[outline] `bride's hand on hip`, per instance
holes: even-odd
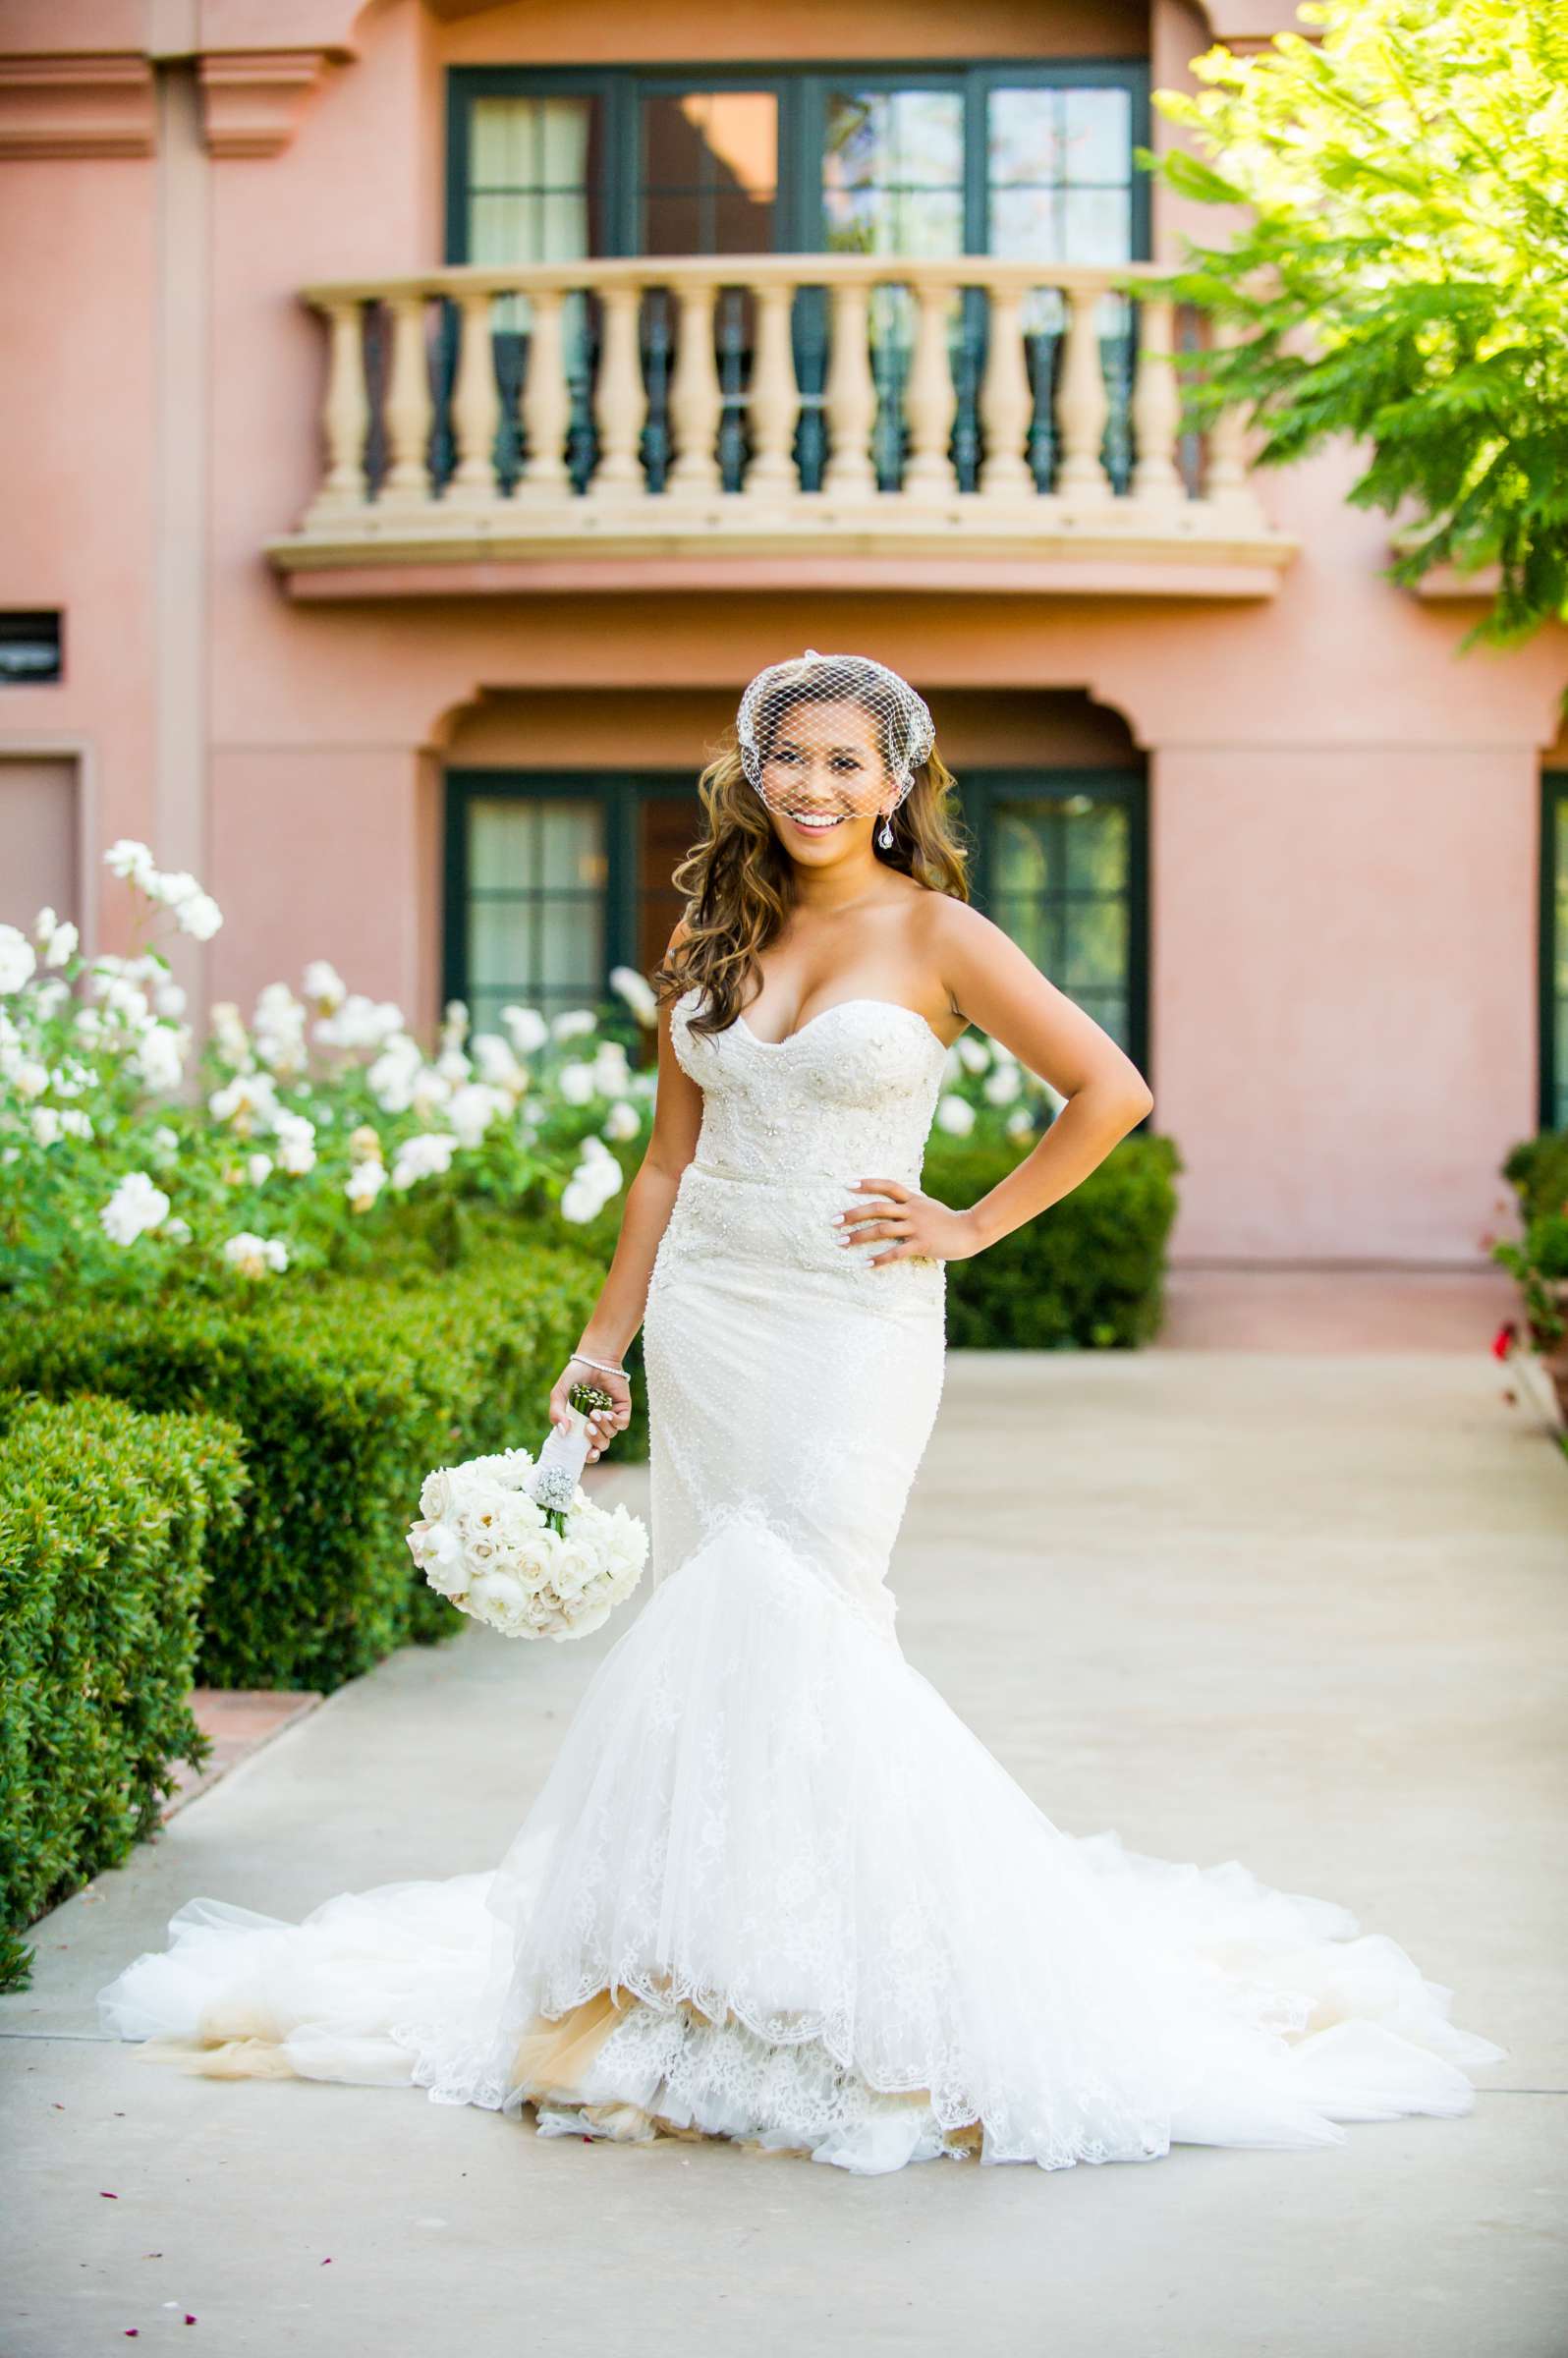
[[[858,1189],[873,1191],[875,1199],[833,1215],[842,1230],[838,1242],[851,1248],[877,1247],[868,1255],[873,1267],[895,1261],[950,1261],[971,1258],[984,1247],[970,1213],[952,1207],[900,1181],[868,1178],[853,1183]]]
[[[612,1406],[591,1411],[587,1418],[589,1437],[588,1462],[595,1460],[618,1432],[630,1423],[632,1404],[630,1381],[626,1376],[605,1372],[575,1358],[568,1361],[549,1395],[548,1413],[551,1425],[565,1431],[570,1419],[570,1391],[579,1384],[595,1385],[610,1396]]]

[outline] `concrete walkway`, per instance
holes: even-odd
[[[1161,2162],[1054,2172],[929,2163],[877,2181],[721,2146],[586,2147],[406,2091],[188,2080],[98,2039],[90,1995],[196,1893],[294,1917],[338,1889],[490,1866],[527,1809],[610,1630],[580,1648],[510,1647],[476,1629],[439,1651],[411,1650],[327,1701],[177,1813],[158,1839],[38,1926],[35,1988],[0,2001],[9,2210],[0,2344],[7,2358],[86,2358],[125,2346],[230,2354],[611,2353],[616,2358],[963,2349],[983,2358],[1555,2358],[1568,2347],[1568,2272],[1562,2252],[1568,2072],[1559,1964],[1568,1942],[1561,1820],[1568,1614],[1568,1462],[1499,1398],[1498,1371],[1484,1352],[1255,1354],[1165,1348],[1135,1356],[957,1354],[894,1569],[904,1649],[1059,1825],[1178,1860],[1241,1860],[1275,1884],[1343,1901],[1455,1991],[1454,2019],[1508,2046],[1468,2118],[1353,2125],[1342,2147],[1302,2154],[1177,2147]],[[607,1488],[643,1504],[640,1471],[610,1467]]]

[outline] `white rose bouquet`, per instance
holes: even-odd
[[[413,1556],[431,1586],[460,1608],[508,1636],[562,1640],[581,1637],[597,1628],[638,1583],[649,1549],[647,1527],[622,1504],[609,1511],[590,1501],[576,1481],[588,1449],[582,1407],[593,1405],[597,1387],[576,1385],[570,1395],[574,1426],[567,1436],[552,1432],[537,1459],[520,1446],[430,1472],[420,1488],[420,1515],[406,1535]]]

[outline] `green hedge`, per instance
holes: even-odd
[[[140,1415],[122,1401],[83,1395],[58,1404],[12,1393],[0,1399],[0,1988],[26,1987],[33,1953],[20,1937],[23,1929],[95,1872],[117,1863],[160,1822],[160,1798],[175,1790],[171,1762],[203,1763],[211,1748],[188,1710],[206,1551],[238,1527],[245,1480],[239,1432],[211,1417]]]
[[[544,1437],[549,1386],[582,1330],[603,1273],[581,1256],[503,1233],[485,1236],[482,1250],[443,1273],[405,1257],[380,1280],[339,1280],[315,1289],[259,1284],[230,1305],[193,1298],[152,1307],[78,1303],[17,1322],[0,1343],[0,1378],[57,1397],[84,1390],[120,1395],[143,1409],[214,1410],[241,1428],[251,1488],[242,1524],[212,1539],[197,1669],[205,1684],[333,1690],[409,1639],[431,1640],[455,1633],[462,1621],[414,1568],[404,1539],[425,1471],[438,1463]]]
[[[1175,1176],[1183,1167],[1174,1142],[1157,1135],[1133,1133],[1070,1195],[971,1259],[947,1264],[947,1330],[949,1346],[979,1348],[1132,1347],[1151,1339],[1161,1323],[1166,1245],[1177,1207]],[[964,1209],[990,1190],[1020,1159],[1013,1148],[955,1141],[936,1133],[927,1146],[923,1175],[924,1192]]]

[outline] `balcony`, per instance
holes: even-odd
[[[1204,322],[1135,289],[1138,272],[992,259],[800,254],[592,260],[315,286],[303,296],[328,330],[323,483],[294,533],[267,544],[269,558],[298,599],[613,589],[836,587],[1252,599],[1271,596],[1298,544],[1269,528],[1248,480],[1244,418],[1227,414],[1203,438],[1181,431],[1172,336],[1196,342]]]

